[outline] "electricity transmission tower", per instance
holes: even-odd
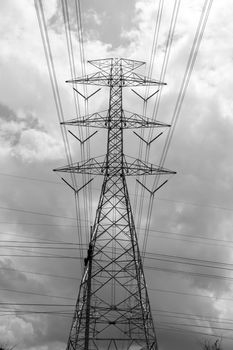
[[[56,169],[56,171],[81,174],[103,175],[103,182],[94,224],[91,230],[90,240],[78,297],[67,346],[67,350],[157,350],[158,348],[143,269],[125,176],[153,175],[170,174],[174,172],[125,155],[123,145],[123,129],[168,127],[169,125],[146,118],[136,113],[124,112],[122,104],[122,89],[129,86],[150,85],[158,86],[163,83],[144,77],[134,71],[145,63],[139,61],[114,58],[89,61],[94,67],[99,68],[97,72],[68,82],[79,84],[90,84],[110,87],[109,109],[105,112],[94,113],[79,119],[75,119],[65,122],[65,124],[77,126],[84,126],[107,129],[107,151],[104,159],[94,158]]]

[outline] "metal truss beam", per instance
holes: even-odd
[[[150,119],[138,114],[123,110],[122,113],[122,126],[124,129],[147,128],[153,128],[170,127],[171,125]],[[109,110],[104,110],[106,111],[97,112],[84,116],[78,119],[77,118],[60,123],[64,125],[81,126],[100,128],[108,128]],[[117,122],[117,114],[115,118]],[[116,122],[115,125],[119,125]],[[112,121],[114,120],[112,117]]]
[[[107,161],[105,156],[105,160],[101,161],[100,158],[93,158],[62,167],[54,169],[54,171],[71,173],[82,174],[102,175],[106,175],[119,176],[119,170],[113,162],[111,165],[107,165]],[[176,172],[171,170],[148,163],[139,159],[134,158],[123,155],[122,165],[120,171],[121,171],[120,175],[124,173],[124,176],[132,176],[153,175],[176,174]]]

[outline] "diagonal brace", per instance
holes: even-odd
[[[90,135],[84,140],[79,139],[76,135],[69,130],[67,131],[73,136],[82,144],[83,144],[98,132],[99,131],[96,131],[92,134]]]
[[[141,140],[147,144],[147,146],[148,146],[160,136],[164,133],[162,132],[160,133],[151,140],[149,142],[147,141],[137,133],[133,131],[134,134],[138,136]]]
[[[145,102],[146,102],[152,97],[159,92],[159,89],[157,90],[156,91],[146,98],[145,98],[142,96],[137,92],[133,89],[131,89],[133,92]]]
[[[150,196],[154,196],[155,193],[163,186],[169,181],[167,180],[166,180],[158,187],[153,191],[149,190],[144,184],[137,179],[135,180],[145,189],[152,195]]]
[[[76,193],[74,194],[78,194],[78,192],[79,192],[85,187],[92,181],[93,181],[94,178],[91,179],[86,183],[78,189],[76,189],[67,181],[63,178],[61,177],[62,180]]]
[[[98,89],[94,92],[88,96],[83,95],[82,93],[75,88],[73,86],[74,91],[75,91],[82,97],[87,101],[90,97],[94,96],[95,94],[101,90],[101,88]]]

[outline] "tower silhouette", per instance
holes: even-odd
[[[88,251],[84,263],[84,270],[66,350],[158,350],[155,331],[139,249],[126,180],[126,176],[153,175],[170,174],[174,172],[125,155],[123,145],[123,129],[169,127],[169,125],[149,119],[136,113],[124,112],[122,105],[122,89],[129,86],[152,85],[157,86],[163,84],[153,79],[149,79],[135,72],[144,62],[120,58],[88,61],[99,70],[89,75],[69,81],[73,83],[106,86],[110,87],[109,107],[107,111],[88,115],[82,118],[70,120],[64,123],[69,125],[84,126],[107,129],[107,149],[106,156],[102,159],[97,157],[56,169],[56,171],[83,174],[103,175],[103,181],[94,223],[92,227]]]

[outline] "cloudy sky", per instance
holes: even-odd
[[[0,150],[1,171],[0,224],[1,243],[0,254],[0,341],[20,349],[41,350],[65,348],[82,270],[78,246],[70,243],[86,242],[98,198],[100,179],[93,180],[91,202],[87,204],[81,194],[78,204],[80,208],[78,225],[82,228],[77,235],[75,203],[73,193],[51,169],[67,164],[67,160],[34,4],[32,0],[7,0],[0,3],[0,39],[1,43],[0,66],[1,73],[0,90],[1,145]],[[146,248],[145,271],[160,350],[199,350],[204,339],[215,341],[214,335],[222,337],[223,350],[232,350],[233,340],[233,267],[232,210],[233,165],[232,161],[233,137],[232,97],[233,53],[232,37],[233,27],[233,4],[231,0],[220,1],[214,0],[180,113],[177,118],[164,166],[177,172],[155,196],[150,228]],[[147,65],[142,73],[148,75],[159,6],[163,3],[161,21],[152,70],[152,77],[160,78],[173,9],[178,1],[138,0],[80,0],[85,60],[110,57],[122,57],[146,61]],[[181,0],[164,81],[168,84],[162,91],[158,112],[158,120],[171,123],[204,1]],[[71,76],[61,1],[52,0],[43,2],[60,96],[65,120],[77,116],[72,87],[64,83]],[[80,144],[69,134],[69,140],[72,157],[76,161],[86,155],[102,155],[105,151],[103,140],[104,131],[92,137],[90,148],[81,149]],[[141,247],[143,245],[148,206],[144,205],[139,221],[140,200],[135,201],[135,181],[131,180],[129,185]],[[74,47],[75,73],[80,77],[82,69],[75,19],[75,1],[69,0],[70,28]],[[103,89],[90,100],[88,108],[90,112],[106,109],[108,104],[108,92]],[[155,164],[159,162],[168,131],[153,143],[150,149],[149,160]],[[129,90],[124,95],[125,109],[143,113],[143,102]],[[130,132],[124,152],[137,158],[139,139]],[[148,101],[147,116],[153,115],[156,99],[156,95]],[[82,116],[85,112],[85,107],[80,97],[78,111]],[[85,207],[92,206],[92,215],[85,215]],[[144,138],[155,137],[158,131],[154,130],[152,136],[146,131]],[[78,187],[83,185],[85,178],[77,178]],[[152,178],[146,183],[150,189],[153,185]],[[95,89],[85,90],[81,92],[91,94]],[[149,202],[148,193],[145,193],[145,203]],[[86,72],[94,70],[86,65]]]

